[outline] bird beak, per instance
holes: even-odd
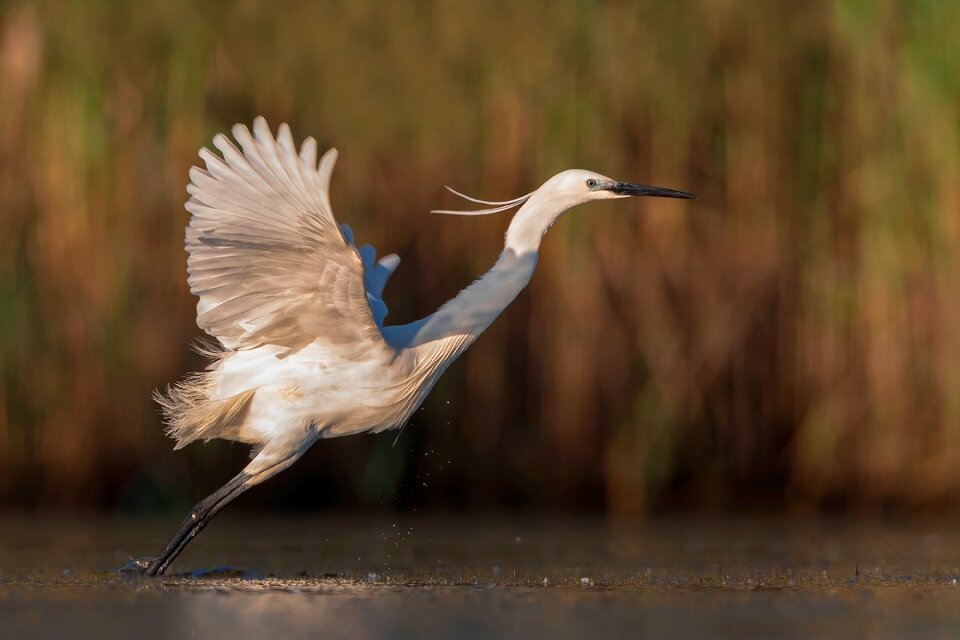
[[[689,199],[696,199],[695,195],[685,192],[666,188],[621,182],[614,182],[605,189],[619,196],[642,196],[663,197]]]

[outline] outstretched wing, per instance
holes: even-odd
[[[229,349],[237,350],[272,344],[294,351],[318,339],[331,345],[383,346],[380,327],[387,310],[380,298],[382,288],[400,259],[389,255],[376,263],[372,247],[355,248],[349,228],[341,229],[333,215],[329,199],[329,183],[338,153],[332,148],[317,162],[316,140],[307,137],[297,153],[288,125],[282,123],[275,140],[264,118],[255,119],[252,134],[243,124],[232,127],[239,149],[221,133],[212,141],[223,157],[203,148],[200,154],[207,168],[192,167],[186,209],[193,215],[185,232],[190,290],[198,297],[197,324]]]
[[[371,310],[374,320],[378,327],[382,328],[384,320],[389,312],[387,307],[382,298],[382,292],[388,280],[400,262],[400,258],[395,254],[389,254],[377,260],[375,248],[371,245],[367,244],[356,247],[352,229],[346,224],[341,224],[340,228],[347,242],[355,248],[361,259],[363,266],[363,279],[367,302]]]

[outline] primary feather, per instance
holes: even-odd
[[[330,207],[328,189],[337,154],[332,148],[314,165],[316,143],[308,138],[297,155],[288,126],[282,125],[275,140],[262,117],[254,122],[253,133],[240,124],[232,130],[243,151],[239,150],[224,136],[218,134],[213,143],[223,154],[223,159],[205,149],[201,154],[207,169],[192,168],[187,208],[193,215],[186,232],[189,284],[198,301],[198,325],[229,349],[238,350],[276,344],[288,354],[318,340],[334,345],[384,347],[379,328],[386,311],[379,293],[399,259],[389,258],[378,272],[371,249],[359,251],[338,227]]]

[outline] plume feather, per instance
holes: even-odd
[[[510,200],[502,201],[489,201],[471,197],[445,185],[445,188],[452,193],[468,201],[480,204],[492,205],[491,207],[483,209],[469,211],[449,210],[432,210],[431,213],[454,215],[474,216],[491,214],[501,212],[522,204],[529,199],[533,192]]]

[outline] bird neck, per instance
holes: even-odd
[[[426,327],[428,336],[463,335],[469,336],[471,342],[486,329],[529,283],[537,261],[537,252],[529,252],[519,255],[512,249],[505,249],[496,262],[483,276],[464,289],[432,316]]]
[[[384,327],[383,334],[388,343],[396,348],[433,349],[440,343],[450,343],[449,357],[455,357],[464,350],[486,329],[529,283],[537,262],[537,252],[531,250],[519,255],[513,248],[505,248],[492,268],[431,315],[416,322],[398,327]]]
[[[433,352],[437,347],[444,354],[442,358],[447,363],[461,353],[486,329],[529,283],[537,263],[539,246],[544,235],[561,214],[573,205],[537,191],[515,214],[506,233],[504,248],[497,261],[483,276],[467,287],[433,314],[416,322],[407,325],[382,328],[384,337],[394,348]]]
[[[574,204],[562,201],[555,195],[536,191],[517,212],[512,219],[505,236],[505,252],[512,251],[518,255],[537,252],[543,237],[560,216]]]

